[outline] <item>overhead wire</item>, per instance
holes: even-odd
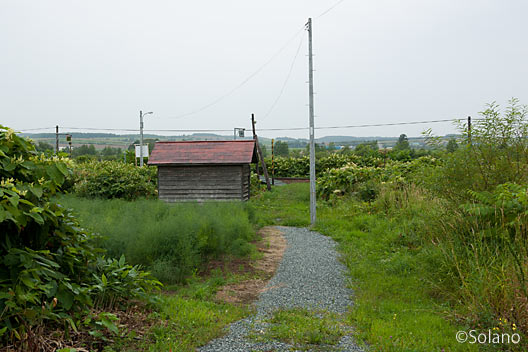
[[[291,64],[287,75],[285,80],[284,81],[280,91],[278,95],[271,106],[268,110],[266,114],[261,118],[260,119],[261,121],[268,117],[273,111],[283,94],[286,86],[291,76],[294,67],[297,60],[298,55],[302,46],[304,37],[303,39],[303,36],[300,41]]]
[[[39,128],[32,128],[22,130],[24,131],[34,131],[43,130],[52,129],[56,127],[41,127]]]
[[[229,91],[215,99],[209,103],[197,109],[191,111],[187,113],[181,114],[174,117],[167,117],[170,119],[178,119],[183,118],[194,115],[203,111],[217,104],[232,94],[243,86],[262,71],[266,67],[280,54],[289,46],[292,41],[296,39],[299,34],[304,30],[304,24],[292,37],[261,66],[243,80],[236,86]]]
[[[363,128],[370,127],[396,126],[401,125],[413,125],[434,123],[453,122],[460,122],[466,120],[462,118],[457,118],[455,119],[442,119],[422,121],[399,122],[393,123],[364,124],[354,125],[326,126],[314,127],[318,130],[333,129]],[[234,129],[144,129],[143,132],[232,132]],[[138,132],[138,129],[116,128],[106,128],[84,127],[72,127],[60,126],[61,129],[70,130],[102,131]],[[310,127],[292,127],[288,128],[259,128],[258,131],[291,131],[308,130]],[[55,127],[49,127],[51,128],[23,129],[20,131],[51,129]],[[472,121],[477,121],[482,120],[482,118],[473,118]]]
[[[325,15],[331,11],[343,2],[346,0],[340,0],[326,10],[322,12],[322,13],[315,17],[317,19],[324,16]]]

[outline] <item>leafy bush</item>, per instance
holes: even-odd
[[[434,157],[426,156],[407,162],[402,162],[390,161],[383,167],[361,166],[352,163],[340,168],[329,169],[317,179],[317,189],[318,195],[324,199],[328,199],[333,194],[337,195],[352,194],[365,201],[369,201],[374,199],[378,193],[379,183],[385,183],[385,182],[402,184],[407,183],[418,174],[426,169],[431,170],[442,162]]]
[[[508,310],[512,318],[528,327],[528,316],[525,309],[519,302],[528,302],[527,282],[528,234],[528,187],[510,183],[499,185],[491,192],[485,191],[478,192],[468,191],[473,201],[461,206],[462,211],[456,220],[450,222],[450,232],[444,225],[441,235],[446,239],[458,244],[451,252],[450,260],[462,263],[462,267],[455,271],[462,284],[467,288],[469,296],[482,298],[479,303],[481,310],[488,306],[498,311]],[[482,286],[474,284],[478,281],[474,275],[479,275],[481,279],[485,277],[490,287],[494,287],[492,294],[482,295]],[[500,292],[501,299],[497,300],[498,288],[504,290],[503,278],[507,278],[509,291]],[[474,269],[469,272],[460,272],[469,266]],[[474,249],[469,252],[465,249],[469,247]]]
[[[330,169],[340,168],[352,163],[361,166],[381,166],[386,162],[383,158],[372,156],[360,156],[353,154],[343,154],[333,153],[326,156],[316,159],[316,175],[319,175]],[[276,157],[274,161],[275,173],[275,177],[308,177],[309,173],[309,155],[297,158],[290,158]],[[267,165],[271,165],[271,159],[266,161]]]
[[[130,200],[145,197],[147,198],[156,196],[157,168],[153,167],[135,167],[130,164],[126,164],[116,161],[92,161],[76,165],[74,180],[75,178],[74,192],[81,196],[91,198],[104,198],[106,199],[119,198]]]
[[[74,209],[83,225],[101,234],[104,238],[98,243],[108,250],[109,257],[119,258],[123,253],[131,263],[145,265],[159,279],[167,283],[176,283],[182,281],[200,267],[208,259],[226,254],[238,256],[244,256],[253,250],[249,243],[254,237],[255,233],[249,220],[254,215],[246,203],[212,203],[198,204],[194,203],[170,204],[157,200],[141,200],[130,202],[117,199],[111,200],[91,200],[67,196],[60,199],[61,204]]]
[[[481,112],[481,120],[476,120],[469,136],[466,125],[461,125],[460,129],[463,134],[463,139],[458,149],[447,155],[443,167],[436,170],[434,177],[430,180],[429,187],[434,190],[440,195],[456,201],[466,201],[471,198],[466,190],[481,191],[491,191],[498,185],[509,182],[520,184],[528,184],[528,107],[519,105],[517,99],[512,99],[503,114],[496,103],[488,104],[486,111]]]
[[[256,173],[252,172],[251,171],[250,182],[250,198],[261,194],[266,191],[266,187],[261,181]]]
[[[64,208],[50,199],[59,189],[71,172],[68,166],[68,161],[57,158],[49,159],[37,154],[32,143],[16,135],[11,129],[0,126],[0,259],[0,338],[2,342],[16,343],[21,350],[35,350],[43,327],[64,327],[67,332],[70,328],[76,330],[81,325],[81,320],[100,296],[97,290],[95,277],[108,274],[104,268],[97,269],[97,258],[101,251],[94,246],[95,236],[79,228],[75,218]],[[157,286],[157,282],[144,273],[134,279],[134,290],[123,289],[116,297],[134,297],[145,291]]]

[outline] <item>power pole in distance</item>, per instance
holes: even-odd
[[[251,119],[252,123],[253,137],[254,138],[257,150],[257,153],[261,163],[266,182],[268,192],[269,191],[271,191],[271,186],[268,173],[267,170],[266,164],[264,160],[263,154],[261,149],[260,146],[257,134],[256,134],[254,114],[253,113]],[[257,166],[258,168],[258,163]]]
[[[56,125],[56,145],[55,147],[56,151],[57,156],[59,152],[59,127],[60,126]]]
[[[154,113],[152,112],[148,112],[144,114],[140,110],[140,167],[144,166],[143,165],[143,117],[146,115]]]
[[[471,116],[468,116],[467,121],[468,137],[469,144],[471,144]]]
[[[309,47],[309,122],[310,152],[310,221],[312,226],[315,225],[316,219],[316,196],[315,173],[315,153],[314,130],[314,109],[313,86],[313,66],[312,43],[312,19],[309,17],[307,24]]]

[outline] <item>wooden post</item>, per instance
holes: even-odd
[[[272,178],[272,185],[274,185],[274,166],[274,139],[272,139],[271,142],[271,160]]]
[[[266,183],[268,191],[271,191],[271,186],[265,162],[263,156],[262,151],[259,144],[258,137],[256,134],[254,114],[253,113],[251,119],[252,123],[253,137],[256,144],[257,151],[260,161],[262,165],[263,171],[266,181]]]
[[[468,116],[467,120],[468,138],[468,139],[470,145],[472,141],[471,138],[471,116]]]
[[[59,152],[59,127],[60,126],[56,125],[56,143],[55,150],[57,156]]]

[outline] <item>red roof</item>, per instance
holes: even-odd
[[[167,142],[156,142],[148,161],[149,165],[199,164],[246,164],[256,162],[257,158],[255,144],[255,140],[232,140],[228,141],[189,141]]]

